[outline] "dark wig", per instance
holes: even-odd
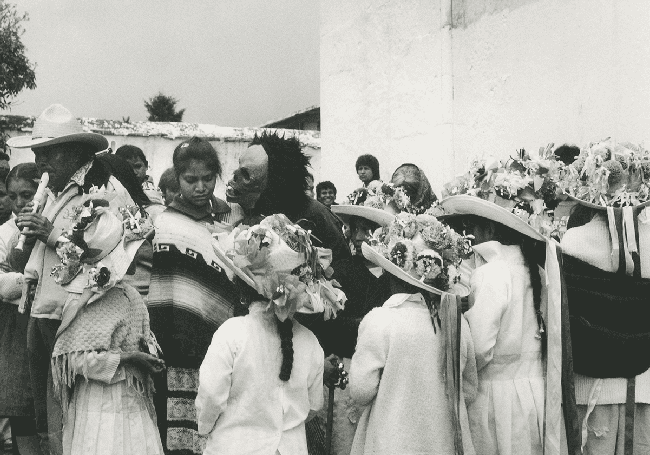
[[[37,188],[40,180],[41,176],[35,163],[22,163],[17,165],[10,170],[5,180],[7,187],[11,180],[25,180],[31,183],[35,189]]]
[[[380,174],[379,163],[376,157],[372,155],[368,154],[364,154],[359,156],[356,161],[355,166],[356,171],[361,166],[368,166],[371,170],[373,174],[372,180],[380,180]]]
[[[133,159],[134,160],[139,159],[148,167],[148,162],[144,153],[140,148],[133,145],[124,145],[115,150],[115,155],[125,160]]]
[[[337,194],[337,190],[334,184],[330,181],[324,181],[317,184],[316,189],[316,196],[320,198],[320,193],[322,190],[326,190],[330,189],[333,190],[335,197]]]
[[[547,341],[546,327],[541,312],[541,297],[542,285],[541,276],[539,272],[539,265],[543,263],[544,251],[544,244],[499,223],[474,215],[462,216],[464,226],[473,225],[477,225],[485,228],[490,222],[494,223],[495,230],[493,239],[504,245],[519,245],[524,259],[524,262],[529,272],[533,294],[533,302],[542,344],[542,356],[546,357]]]
[[[255,206],[255,214],[266,215],[283,213],[291,218],[292,214],[298,213],[305,207],[309,200],[305,192],[306,182],[310,158],[303,153],[301,145],[297,138],[293,137],[288,138],[278,136],[276,132],[270,134],[265,131],[260,135],[256,134],[249,146],[258,145],[263,147],[268,157],[268,171],[267,186],[261,195]]]
[[[191,161],[194,160],[203,162],[208,169],[216,174],[217,177],[221,177],[222,169],[221,163],[217,152],[207,139],[200,138],[195,136],[189,140],[183,142],[176,147],[173,153],[173,167],[177,177],[188,169]]]
[[[280,338],[281,344],[282,360],[279,377],[283,381],[288,381],[291,375],[294,357],[293,342],[293,321],[289,318],[282,321],[275,317],[276,324]],[[268,299],[258,293],[239,278],[235,276],[234,282],[240,294],[241,304],[248,305],[255,301],[268,301]],[[243,312],[237,312],[240,314],[246,314]]]
[[[116,155],[108,154],[98,156],[97,161],[105,163],[110,170],[111,174],[124,186],[135,203],[142,207],[151,205],[151,202],[144,192],[144,191],[139,181],[130,164],[122,158]]]

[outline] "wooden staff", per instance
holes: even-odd
[[[45,190],[49,182],[49,174],[45,172],[42,176],[33,200],[32,213],[37,213],[39,207],[42,201],[45,194]],[[15,248],[22,251],[24,247],[24,243],[26,239],[25,232],[27,231],[27,227],[25,227],[20,235],[18,243]]]
[[[326,455],[331,455],[331,448],[333,429],[333,418],[334,396],[335,390],[337,387],[343,390],[346,388],[349,381],[348,374],[344,369],[344,364],[335,359],[330,359],[331,363],[337,367],[338,378],[336,383],[330,387],[328,386],[329,390],[328,405],[326,428],[326,436],[325,443]]]

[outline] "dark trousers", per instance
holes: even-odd
[[[62,413],[60,404],[54,396],[50,363],[57,330],[61,323],[59,320],[31,317],[28,324],[27,333],[27,344],[31,382],[34,401],[37,433],[49,435],[50,452],[54,454],[62,452]]]

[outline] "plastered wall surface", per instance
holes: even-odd
[[[343,196],[357,185],[353,163],[360,153],[374,153],[380,160],[384,181],[401,162],[412,161],[424,168],[436,191],[456,173],[463,172],[471,158],[491,156],[504,158],[523,147],[532,152],[548,142],[582,144],[605,137],[649,143],[650,114],[650,2],[641,0],[480,0],[363,1],[325,0],[321,2],[321,122],[322,175],[335,183]]]
[[[441,38],[437,31],[440,27],[440,11],[432,7],[437,1],[352,1],[321,1],[321,149],[328,149],[322,156],[322,175],[337,185],[339,201],[359,185],[354,166],[357,156],[368,152],[380,158],[382,179],[389,180],[392,171],[404,161],[416,161],[430,168],[435,165],[436,138],[444,133],[444,117],[440,102],[442,98],[441,51]]]

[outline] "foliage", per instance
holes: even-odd
[[[11,99],[24,89],[36,89],[34,68],[25,55],[25,48],[21,40],[24,30],[21,23],[28,20],[28,13],[20,15],[17,11],[16,6],[4,0],[0,0],[0,110],[9,108],[11,104]]]
[[[185,109],[183,109],[176,111],[176,107],[178,100],[170,96],[165,95],[161,92],[160,92],[148,100],[145,100],[145,107],[149,114],[148,120],[155,122],[181,122]]]

